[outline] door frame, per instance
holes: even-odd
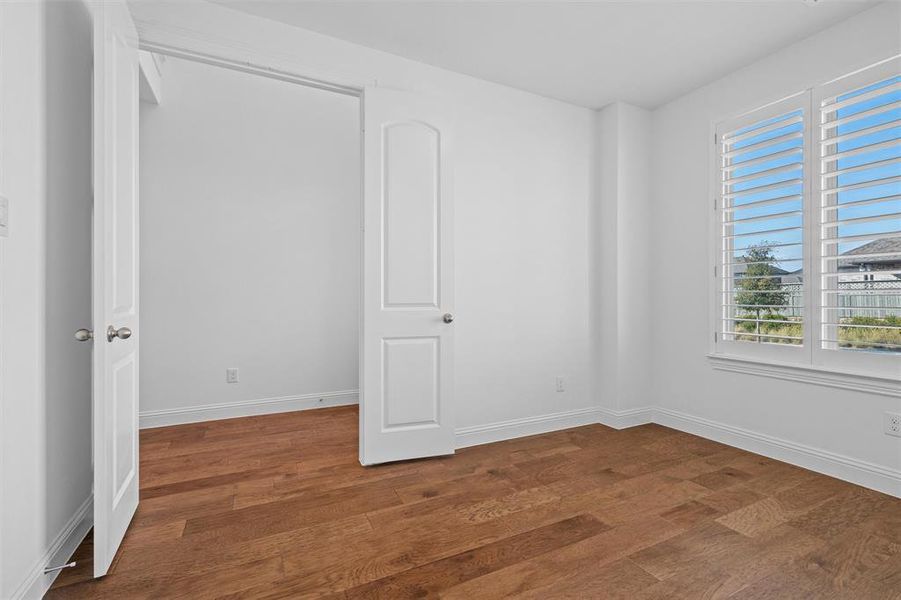
[[[359,210],[360,222],[359,237],[360,245],[359,252],[358,337],[358,381],[359,429],[362,433],[364,393],[362,385],[363,375],[364,347],[363,343],[364,319],[363,295],[364,291],[364,258],[363,219],[365,212],[365,195],[364,182],[365,170],[364,121],[365,84],[359,85],[343,84],[301,74],[292,68],[268,66],[276,61],[264,54],[234,45],[225,45],[219,40],[210,40],[196,32],[181,30],[176,34],[151,22],[144,22],[133,16],[138,32],[139,39],[138,50],[154,53],[232,70],[358,98],[359,130]]]

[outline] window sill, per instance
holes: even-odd
[[[708,358],[713,368],[718,370],[755,375],[863,392],[901,398],[901,381],[895,378],[856,372],[842,372],[815,366],[764,361],[752,358],[721,354],[707,354]]]

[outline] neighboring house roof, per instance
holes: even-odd
[[[839,269],[858,269],[862,266],[873,265],[887,265],[901,263],[901,238],[881,238],[868,243],[843,253],[841,257],[847,257],[839,260],[838,265]],[[854,258],[855,256],[876,254],[885,255],[877,258]]]

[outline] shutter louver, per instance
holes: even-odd
[[[851,350],[901,354],[901,76],[894,76],[863,86],[856,80],[857,87],[821,100],[819,136],[820,156],[819,240],[820,244],[819,347],[825,350]]]
[[[800,346],[804,340],[803,311],[804,286],[805,122],[804,110],[795,102],[783,112],[741,126],[725,124],[719,135],[717,193],[719,260],[716,285],[721,311],[718,329],[721,341]]]

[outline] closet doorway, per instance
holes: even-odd
[[[141,347],[140,424],[142,428],[355,403],[358,399],[360,298],[360,98],[179,57],[143,52],[140,113],[140,213]]]

